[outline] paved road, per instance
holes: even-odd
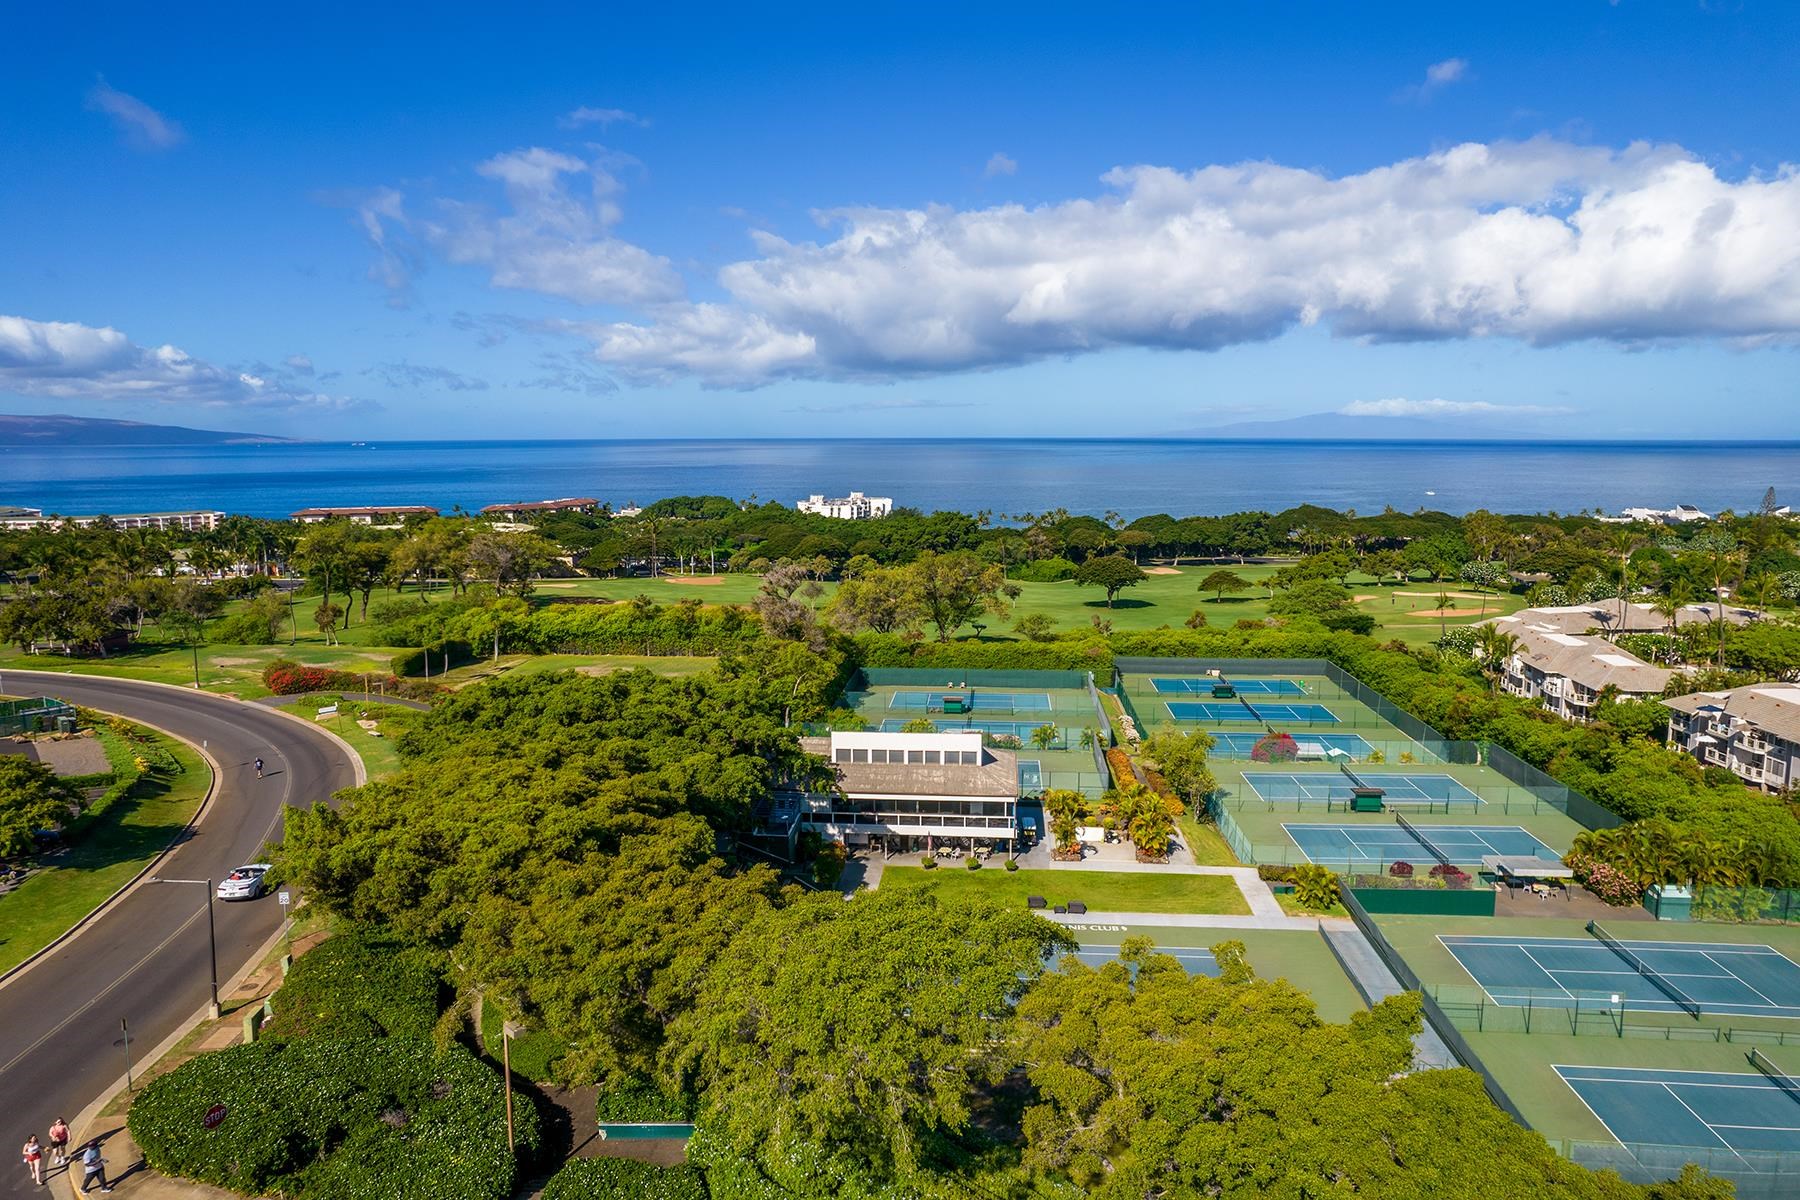
[[[34,1129],[41,1137],[58,1114],[71,1119],[124,1073],[120,1020],[128,1020],[135,1054],[147,1053],[208,1002],[210,973],[204,888],[198,886],[142,885],[71,941],[0,987],[0,1135],[19,1143]],[[149,723],[208,749],[219,765],[218,791],[203,822],[156,870],[165,877],[216,879],[253,856],[276,833],[282,803],[309,804],[355,782],[352,761],[342,748],[289,717],[240,701],[123,680],[5,670],[6,690],[49,695]],[[229,979],[280,926],[280,909],[272,897],[216,907],[220,979]],[[16,1161],[0,1175],[0,1197],[42,1195]],[[257,780],[251,762],[260,755],[265,761],[265,779]]]

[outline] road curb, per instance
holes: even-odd
[[[52,952],[74,938],[140,886],[148,875],[178,846],[187,839],[213,809],[213,802],[219,790],[222,768],[210,751],[149,722],[109,713],[107,715],[150,729],[188,747],[203,758],[211,774],[208,789],[195,813],[176,835],[136,874],[56,938],[13,967],[0,974],[0,989],[24,975]]]

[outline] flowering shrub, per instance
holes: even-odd
[[[1439,864],[1432,867],[1429,873],[1430,877],[1440,879],[1447,888],[1456,889],[1468,888],[1471,882],[1471,877],[1456,866],[1448,864]]]
[[[1565,857],[1565,863],[1574,873],[1575,880],[1604,902],[1615,907],[1631,906],[1641,902],[1645,890],[1635,880],[1607,862],[1587,854],[1571,853]]]
[[[543,1193],[544,1200],[706,1200],[708,1195],[701,1172],[686,1164],[667,1167],[619,1158],[572,1159],[549,1181]]]
[[[1388,870],[1388,874],[1397,878],[1410,878],[1414,873],[1414,866],[1408,862],[1401,860],[1391,864]]]
[[[1296,760],[1300,754],[1297,742],[1291,735],[1284,732],[1266,734],[1254,744],[1250,756],[1253,762],[1291,762]]]
[[[410,698],[425,698],[437,693],[437,686],[416,680],[404,680],[391,676],[379,676],[306,665],[286,660],[276,660],[268,665],[263,672],[263,683],[275,695],[291,695],[335,691],[384,691],[389,694]]]
[[[402,1036],[429,1037],[440,1010],[440,979],[419,951],[346,933],[337,935],[297,959],[272,1001],[274,1017],[265,1028],[264,1036],[289,1039],[303,1036],[344,1038]]]

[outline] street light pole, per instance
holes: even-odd
[[[207,908],[209,944],[211,964],[211,997],[209,1012],[211,1018],[217,1019],[222,1011],[219,997],[218,964],[216,942],[216,926],[214,916],[214,903],[215,889],[212,879],[180,879],[153,877],[149,882],[156,884],[175,884],[198,885],[205,887]]]

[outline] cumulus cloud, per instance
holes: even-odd
[[[1423,80],[1408,86],[1396,94],[1396,99],[1403,102],[1422,103],[1429,100],[1440,90],[1467,78],[1469,65],[1466,59],[1454,57],[1434,63],[1427,67]]]
[[[622,216],[618,201],[623,185],[602,165],[615,160],[601,152],[593,162],[551,149],[534,147],[495,156],[476,167],[478,175],[501,186],[507,209],[499,213],[477,203],[441,200],[441,218],[419,224],[422,239],[452,263],[486,268],[495,287],[533,291],[589,304],[655,304],[680,298],[683,285],[669,260],[610,234]]]
[[[87,95],[87,108],[107,115],[128,143],[136,149],[154,151],[172,148],[185,140],[186,134],[180,124],[170,119],[139,99],[111,87],[101,77]]]
[[[1017,161],[1003,152],[995,152],[986,163],[983,173],[984,177],[991,178],[998,176],[1011,176],[1016,174],[1018,167]]]
[[[294,388],[278,378],[201,361],[172,345],[140,346],[116,329],[68,322],[42,322],[23,317],[0,315],[0,391],[25,396],[99,401],[145,400],[215,407],[305,410],[346,410],[367,406],[364,402]]]
[[[622,123],[645,127],[651,125],[649,120],[632,112],[618,108],[601,108],[582,106],[567,113],[557,122],[564,128],[578,128],[589,125],[598,125],[604,128],[613,124]]]
[[[1568,408],[1522,404],[1517,405],[1478,401],[1456,401],[1438,398],[1417,400],[1396,397],[1352,402],[1337,411],[1350,416],[1386,417],[1538,416],[1566,413]]]
[[[445,367],[416,364],[403,362],[382,363],[365,370],[363,374],[377,378],[392,388],[428,389],[459,392],[488,390],[489,384],[485,379],[465,375]]]
[[[1466,144],[1343,177],[1265,162],[1182,170],[1143,165],[1109,171],[1103,195],[1041,206],[850,208],[817,214],[829,236],[812,242],[753,233],[757,254],[720,270],[724,302],[653,304],[644,319],[582,325],[600,361],[635,379],[694,377],[714,386],[749,387],[788,377],[882,380],[1002,366],[1120,346],[1205,350],[1274,337],[1297,325],[1320,325],[1341,336],[1390,341],[1504,336],[1543,346],[1591,338],[1633,345],[1688,338],[1800,342],[1800,172],[1793,167],[1732,182],[1677,147],[1637,145],[1618,150],[1536,139],[1520,143]],[[538,182],[521,207],[560,211],[556,179],[581,167],[571,160],[516,172]],[[539,289],[576,298],[623,289],[573,287],[552,272]],[[634,289],[639,297],[674,291],[664,260],[656,260],[659,287]],[[534,286],[517,270],[510,286]]]

